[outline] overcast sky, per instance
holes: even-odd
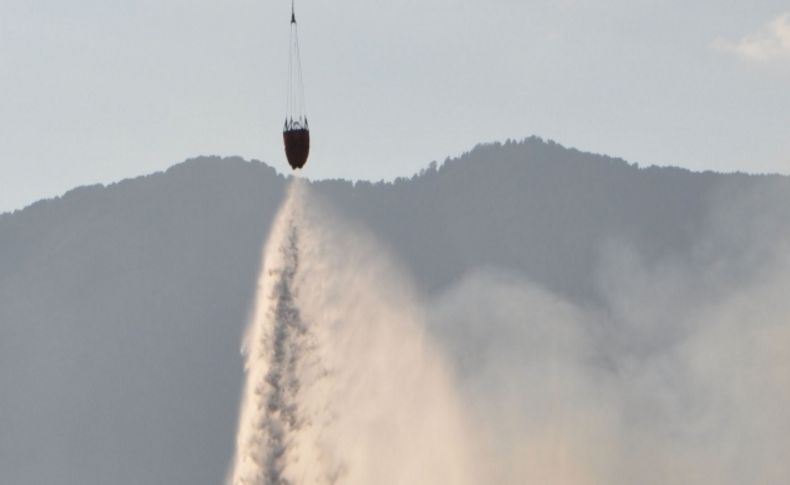
[[[748,2],[657,0],[476,0],[330,1],[297,0],[307,101],[314,148],[305,174],[312,178],[334,177],[376,179],[410,175],[431,161],[457,155],[481,142],[538,135],[579,149],[618,156],[641,165],[676,165],[702,170],[790,173],[790,6],[786,0],[757,0]],[[112,181],[160,170],[192,156],[214,154],[261,159],[285,173],[287,166],[280,142],[286,91],[289,0],[0,0],[0,212],[12,210],[81,184]]]

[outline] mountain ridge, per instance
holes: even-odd
[[[555,146],[570,153],[599,158],[605,161],[622,164],[641,170],[675,170],[691,174],[712,175],[741,175],[751,177],[771,177],[790,178],[790,175],[766,172],[745,172],[741,171],[727,172],[708,170],[694,170],[682,167],[670,165],[654,165],[642,166],[637,163],[628,161],[620,157],[594,152],[585,151],[574,147],[567,147],[551,139],[545,139],[534,135],[518,140],[495,141],[479,143],[472,148],[456,156],[448,156],[442,162],[432,161],[427,166],[411,175],[398,176],[390,180],[381,179],[377,181],[367,180],[351,180],[340,178],[316,179],[309,179],[311,183],[341,181],[356,184],[388,185],[418,177],[430,170],[432,166],[441,169],[447,164],[464,158],[480,150],[511,145],[520,145],[531,142],[544,143],[551,146]],[[109,189],[115,186],[165,174],[184,165],[189,165],[193,163],[209,161],[222,163],[238,161],[254,165],[261,165],[273,170],[280,177],[287,179],[293,175],[277,172],[275,168],[264,161],[233,155],[226,156],[220,155],[201,155],[188,158],[165,169],[145,174],[124,178],[120,180],[108,183],[95,183],[80,185],[68,190],[62,194],[43,198],[33,202],[21,208],[0,213],[0,220],[39,205],[58,201],[69,196],[74,192],[80,192],[84,190]]]
[[[203,157],[176,164],[168,170],[111,184],[87,186],[0,217],[0,389],[6,391],[0,398],[0,483],[221,483],[232,451],[242,374],[239,342],[251,308],[261,257],[261,248],[287,188],[288,178],[262,162],[248,162],[238,157]],[[669,261],[694,275],[693,285],[705,285],[714,277],[741,279],[772,261],[754,241],[780,241],[790,224],[790,177],[696,172],[672,168],[641,168],[620,159],[588,154],[534,138],[519,142],[481,145],[459,157],[434,164],[409,178],[385,182],[322,180],[309,183],[314,194],[343,219],[369,232],[402,266],[426,300],[439,295],[471,273],[483,269],[509,272],[573,303],[609,311],[600,268],[608,253],[631,254],[646,269]],[[73,476],[61,477],[61,470],[73,470]]]

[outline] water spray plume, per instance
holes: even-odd
[[[535,285],[522,275],[492,268],[475,270],[430,300],[420,301],[408,279],[367,233],[332,214],[303,182],[294,181],[276,220],[265,249],[255,309],[243,343],[247,375],[238,430],[236,455],[227,481],[232,484],[466,485],[542,483],[564,485],[699,483],[790,483],[790,467],[784,458],[790,446],[790,352],[790,227],[739,216],[732,210],[711,215],[710,239],[702,248],[726,246],[725,256],[695,272],[680,260],[645,262],[629,244],[612,242],[598,260],[602,307],[581,306]],[[745,207],[758,207],[764,217],[771,205],[746,198]]]
[[[406,279],[364,234],[318,208],[305,182],[293,181],[265,248],[255,310],[243,342],[246,378],[239,423],[236,454],[227,482],[231,484],[397,484],[472,483],[470,443],[460,400],[443,361],[425,331],[423,312]]]

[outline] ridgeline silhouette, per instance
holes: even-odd
[[[176,165],[166,171],[109,185],[81,187],[55,199],[42,201],[14,213],[0,215],[0,483],[120,484],[157,483],[221,483],[232,453],[242,374],[239,342],[250,311],[264,239],[286,190],[287,179],[262,163],[233,158],[201,157]],[[424,295],[435,295],[472,270],[483,267],[505,268],[577,303],[606,310],[598,270],[601,255],[623,243],[636,250],[646,267],[670,259],[694,269],[745,250],[744,234],[768,240],[790,227],[790,177],[692,172],[676,168],[639,168],[622,160],[581,152],[535,138],[522,141],[482,145],[455,159],[432,165],[413,177],[382,183],[329,180],[311,183],[313,189],[347,218],[369,229],[412,274]],[[724,211],[738,223],[724,228],[726,244],[710,244],[709,236]],[[724,277],[737,278],[763,260],[750,244],[750,266],[726,269]]]

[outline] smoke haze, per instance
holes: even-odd
[[[462,382],[462,394],[478,417],[474,420],[486,446],[485,459],[479,461],[491,483],[620,484],[717,483],[721,484],[788,483],[790,467],[784,457],[790,446],[790,271],[788,227],[782,218],[781,193],[771,189],[757,193],[722,192],[719,209],[709,217],[706,233],[689,259],[669,258],[647,265],[632,246],[613,242],[602,249],[597,274],[604,305],[593,308],[571,304],[515,274],[498,271],[478,271],[447,292],[433,306],[433,325],[453,357]]]

